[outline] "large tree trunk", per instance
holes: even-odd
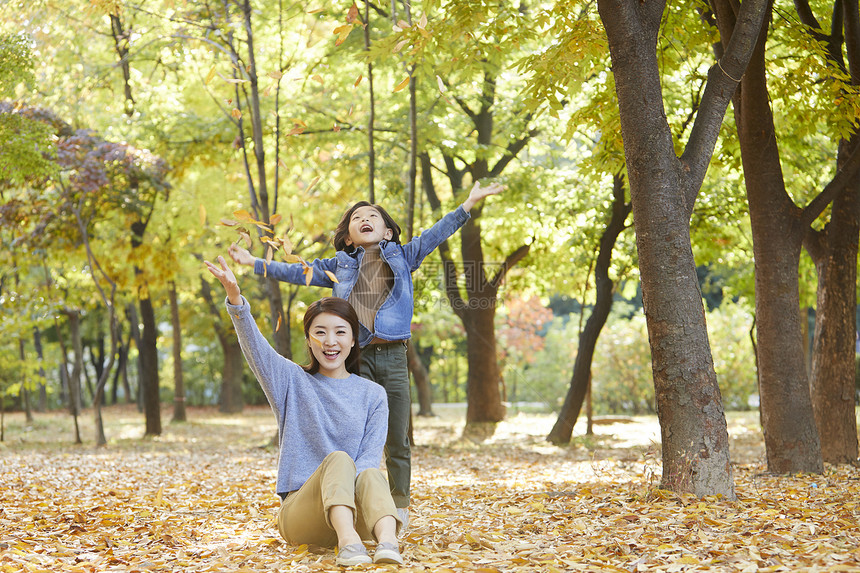
[[[470,307],[464,311],[464,324],[466,333],[468,369],[467,380],[467,403],[466,421],[467,425],[486,423],[494,423],[504,420],[505,410],[500,389],[501,375],[498,365],[494,323],[496,299],[494,290],[480,297],[472,296],[469,300]]]
[[[812,401],[816,424],[819,433],[823,461],[836,464],[854,463],[858,456],[858,442],[855,406],[855,380],[856,292],[858,244],[860,233],[860,182],[856,182],[834,200],[830,221],[815,241],[810,236],[806,242],[807,249],[815,261],[818,274],[817,315],[815,326],[811,384]]]
[[[43,348],[41,340],[41,332],[39,328],[35,326],[33,328],[33,338],[34,346],[39,362],[39,377],[38,398],[36,410],[43,413],[47,408],[47,379],[44,367],[44,357]]]
[[[763,24],[759,40],[734,101],[735,114],[741,148],[754,248],[760,407],[769,470],[776,473],[819,472],[823,470],[819,439],[813,415],[799,316],[799,286],[798,279],[800,251],[807,226],[803,223],[802,212],[786,193],[766,83],[765,53],[768,25],[767,19]]]
[[[815,263],[818,274],[817,309],[813,348],[811,383],[813,409],[820,439],[823,461],[837,464],[857,462],[858,443],[855,407],[855,381],[856,291],[858,244],[860,240],[860,182],[855,175],[840,195],[835,197],[829,222],[822,231],[808,231],[804,243]],[[842,70],[843,48],[849,67],[853,86],[860,85],[860,10],[856,2],[838,2],[833,5],[842,18],[831,18],[833,25],[830,35],[825,38],[828,51],[827,65]],[[840,140],[838,149],[837,166],[841,171],[849,162],[850,155],[860,149],[860,137],[856,134],[849,140]],[[820,36],[823,32],[808,5],[798,2],[798,13],[810,34]]]
[[[628,2],[624,0],[598,0],[598,8],[607,33],[617,93],[635,225],[644,306],[651,348],[656,400],[663,447],[663,488],[703,495],[719,494],[731,499],[735,497],[729,453],[727,428],[709,345],[703,304],[690,242],[689,220],[719,133],[719,127],[735,87],[732,77],[741,77],[759,29],[765,2],[748,0],[742,4],[745,24],[724,38],[732,38],[722,65],[712,66],[698,112],[683,155],[678,159],[664,112],[656,45],[666,2]]]
[[[592,359],[599,335],[608,318],[613,302],[614,282],[608,277],[613,247],[618,237],[625,227],[625,221],[633,206],[625,201],[625,190],[622,176],[616,174],[614,181],[612,210],[610,219],[601,237],[597,261],[595,265],[596,299],[594,307],[579,339],[578,348],[569,389],[558,418],[547,437],[548,441],[558,444],[566,444],[570,442],[571,436],[590,384]]]

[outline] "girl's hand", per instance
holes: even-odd
[[[480,182],[476,182],[470,192],[469,196],[462,206],[467,213],[473,206],[481,200],[488,196],[497,194],[502,192],[506,188],[502,185],[494,182],[484,187],[480,186]]]
[[[235,275],[227,266],[224,257],[219,255],[217,259],[220,267],[208,261],[204,261],[204,263],[211,274],[217,278],[224,287],[230,304],[238,306],[242,305],[242,300],[240,290]]]
[[[255,261],[255,257],[247,250],[241,247],[237,244],[233,242],[228,249],[228,252],[234,262],[243,265],[254,265]]]

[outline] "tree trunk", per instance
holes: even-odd
[[[818,272],[817,315],[814,334],[811,385],[813,408],[821,444],[823,461],[836,464],[857,462],[858,444],[855,402],[856,273],[860,227],[860,183],[855,176],[834,200],[829,222],[822,231],[808,231],[804,244],[814,261]],[[842,71],[842,51],[847,59],[852,85],[860,85],[860,11],[856,2],[834,3],[834,9],[840,11],[841,18],[830,18],[836,24],[842,21],[842,29],[835,25],[826,39],[828,65]],[[860,146],[860,136],[855,134],[848,140],[839,140],[837,166],[841,171]],[[798,2],[798,12],[810,35],[822,34],[821,29],[808,6]]]
[[[412,374],[414,383],[416,387],[419,407],[418,416],[429,417],[435,416],[432,410],[432,389],[427,370],[424,366],[416,349],[415,337],[409,341],[407,348],[407,354],[408,368]]]
[[[494,320],[496,299],[494,291],[479,298],[475,296],[469,298],[470,309],[464,309],[464,324],[466,332],[468,369],[467,380],[467,403],[466,421],[467,425],[487,423],[497,423],[505,418],[505,408],[502,402],[500,388],[500,372],[497,358]]]
[[[21,395],[25,412],[25,419],[28,424],[33,422],[33,418],[31,406],[30,404],[29,393],[27,386],[27,381],[25,380],[21,387]],[[26,358],[25,351],[25,343],[23,338],[19,338],[19,356],[21,361],[24,362]]]
[[[224,358],[221,391],[219,401],[219,411],[223,413],[240,413],[244,406],[244,400],[242,386],[244,363],[244,358],[241,348],[235,336],[231,337],[223,333],[219,333],[218,337],[222,347]]]
[[[157,346],[157,330],[154,310],[151,298],[147,296],[139,300],[140,313],[143,326],[141,339],[142,345],[138,350],[141,357],[140,363],[142,370],[139,377],[142,388],[145,419],[145,436],[156,436],[162,434]]]
[[[69,408],[74,420],[75,430],[75,444],[82,444],[78,420],[81,410],[81,386],[80,382],[81,372],[83,368],[83,357],[82,359],[83,348],[80,331],[80,321],[78,312],[73,310],[66,310],[65,313],[68,319],[70,334],[74,356],[71,375],[69,377]]]
[[[860,235],[860,183],[855,182],[849,189],[834,200],[830,221],[818,238],[818,248],[811,247],[810,240],[806,241],[808,251],[812,255],[818,273],[817,312],[814,335],[811,384],[813,411],[820,438],[823,461],[836,464],[854,463],[858,456],[858,443],[855,404],[855,380],[856,294],[858,243]]]
[[[768,24],[766,19],[751,60],[735,97],[734,106],[749,206],[755,265],[756,312],[761,416],[769,470],[776,473],[821,472],[823,468],[818,434],[815,424],[804,357],[800,315],[798,274],[800,251],[807,226],[803,223],[802,212],[786,193],[766,83],[765,52]]]
[[[126,313],[130,326],[130,340],[133,340],[138,350],[137,364],[138,382],[134,397],[134,400],[137,405],[139,412],[143,412],[143,386],[141,382],[141,373],[144,369],[142,362],[143,358],[139,349],[143,346],[137,309],[134,303],[129,303],[126,307]]]
[[[237,338],[232,330],[232,324],[225,322],[213,297],[209,283],[201,277],[201,293],[209,308],[211,314],[216,335],[222,348],[224,360],[222,371],[222,380],[219,398],[219,410],[223,413],[237,413],[243,411],[244,401],[242,388],[244,361],[244,356]]]
[[[614,283],[609,276],[612,252],[617,238],[625,227],[625,221],[631,210],[631,204],[625,201],[625,189],[622,176],[615,175],[613,193],[614,197],[610,219],[601,237],[595,270],[596,298],[594,308],[587,321],[579,340],[578,348],[569,389],[559,416],[546,440],[556,444],[566,444],[570,442],[573,430],[590,384],[592,359],[599,335],[608,318],[613,302]]]
[[[47,408],[47,379],[44,367],[44,357],[43,348],[41,340],[41,332],[39,328],[35,326],[33,328],[33,338],[34,346],[39,362],[39,379],[40,379],[38,391],[37,411],[44,412]]]
[[[171,313],[172,333],[173,342],[172,346],[174,367],[174,404],[173,421],[178,422],[183,422],[187,420],[185,406],[185,396],[182,359],[182,344],[181,327],[179,314],[177,294],[175,282],[171,281],[169,285],[169,297]]]
[[[759,29],[765,2],[749,0],[742,3],[742,23],[734,33],[723,36],[730,44],[720,66],[712,66],[689,140],[681,157],[676,156],[673,138],[665,117],[655,46],[666,2],[635,3],[624,0],[598,0],[598,7],[607,35],[615,81],[635,225],[644,306],[651,348],[655,393],[663,447],[663,488],[704,496],[718,494],[735,499],[726,423],[710,350],[703,303],[690,242],[689,225],[691,214],[719,133],[719,128],[735,86],[732,77],[741,77]]]

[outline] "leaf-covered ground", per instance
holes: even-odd
[[[438,407],[439,418],[416,419],[412,523],[401,545],[407,561],[404,571],[849,571],[860,571],[860,531],[858,527],[860,470],[853,467],[828,467],[824,475],[777,477],[766,475],[761,438],[753,415],[730,417],[737,502],[674,495],[659,489],[659,429],[653,417],[597,424],[594,437],[578,437],[569,448],[558,448],[542,442],[554,419],[547,415],[513,414],[482,444],[459,438],[463,423],[456,410]],[[291,547],[282,542],[273,522],[278,500],[272,493],[276,452],[264,446],[274,434],[274,421],[268,408],[248,408],[241,416],[225,416],[210,410],[190,410],[187,424],[166,424],[163,437],[142,440],[143,420],[133,409],[109,408],[106,414],[109,448],[94,449],[90,414],[81,419],[85,445],[73,446],[71,421],[63,414],[41,414],[28,426],[20,414],[6,415],[6,441],[0,444],[0,571],[337,571],[332,550],[314,547]]]

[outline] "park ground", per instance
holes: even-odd
[[[513,411],[484,442],[462,438],[463,409],[438,405],[437,417],[415,419],[412,522],[401,543],[406,565],[398,570],[418,572],[693,571],[860,571],[860,468],[827,466],[824,475],[769,476],[756,413],[728,414],[737,501],[679,495],[660,489],[659,427],[655,417],[599,419],[592,436],[585,436],[585,423],[578,423],[572,445],[558,448],[543,441],[555,418],[548,414]],[[143,439],[144,418],[131,406],[105,409],[107,448],[95,448],[91,411],[80,419],[84,445],[75,445],[71,418],[65,413],[38,414],[30,425],[20,413],[5,414],[5,441],[0,444],[0,572],[39,571],[303,572],[338,571],[332,549],[284,544],[272,520],[278,505],[274,492],[276,451],[268,445],[276,429],[268,407],[247,408],[241,415],[222,415],[211,409],[188,409],[188,423],[169,423],[170,411],[165,409],[163,435]],[[363,566],[369,570],[395,570],[394,566]]]

